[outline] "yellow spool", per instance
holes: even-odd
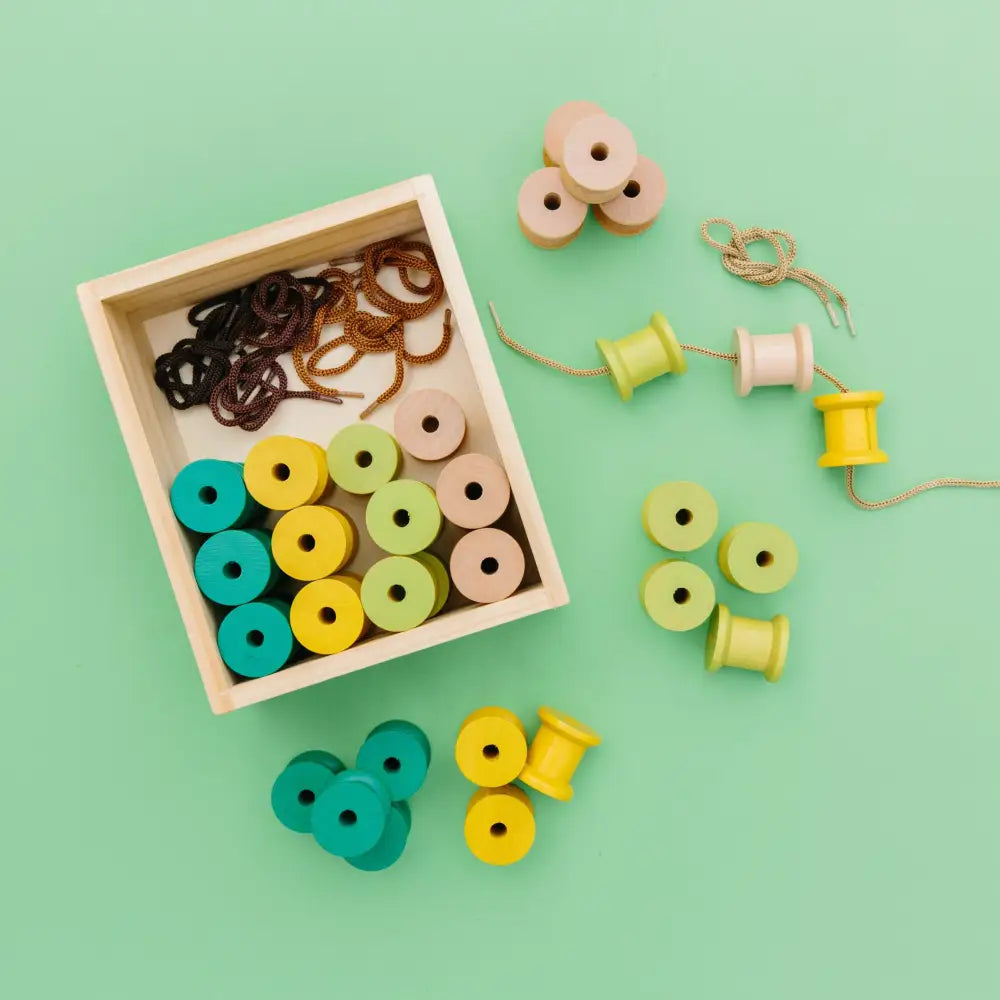
[[[596,345],[608,366],[610,377],[623,402],[631,399],[634,388],[670,371],[679,375],[688,371],[683,351],[671,327],[662,313],[654,311],[649,325],[632,334],[613,342],[605,339],[596,340]]]
[[[455,745],[455,758],[461,772],[471,782],[484,788],[494,788],[509,784],[519,776],[527,759],[527,740],[524,726],[514,713],[499,707],[484,707],[473,712],[463,721]]]
[[[367,632],[369,623],[364,613],[360,597],[360,581],[351,576],[341,575],[308,583],[297,594],[291,604],[290,621],[292,632],[303,647],[317,654],[326,655],[341,652],[351,646]]]
[[[889,460],[887,454],[878,447],[876,408],[884,399],[884,393],[877,391],[866,391],[829,394],[814,398],[814,406],[823,413],[826,442],[826,451],[817,462],[820,467],[838,467],[885,463]]]
[[[275,562],[284,573],[293,579],[305,581],[319,580],[338,572],[354,557],[357,544],[357,530],[347,515],[333,507],[310,505],[289,510],[279,519],[272,533],[271,546]]]
[[[588,727],[570,717],[547,707],[541,707],[538,712],[542,724],[529,748],[526,765],[519,776],[521,782],[544,794],[562,801],[568,801],[574,796],[570,781],[587,748],[598,745],[602,738]]]
[[[273,510],[287,511],[300,506],[312,504],[322,496],[330,483],[325,451],[314,443],[299,438],[279,435],[266,438],[256,443],[251,449],[244,464],[244,479],[248,492],[262,505]]]
[[[464,828],[465,841],[473,855],[485,863],[499,866],[512,864],[522,859],[531,848],[535,835],[535,823],[532,805],[526,793],[517,787],[509,785],[500,789],[482,788],[474,793],[468,804]]]

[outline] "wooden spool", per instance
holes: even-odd
[[[279,671],[289,660],[295,651],[295,641],[289,622],[290,607],[286,602],[271,598],[264,598],[232,609],[220,623],[218,635],[218,647],[223,660],[234,673],[250,678],[262,677]]]
[[[410,555],[424,550],[434,542],[442,528],[442,514],[433,489],[425,483],[415,480],[400,479],[387,483],[372,494],[366,509],[366,525],[372,541],[386,552],[397,555]]]
[[[361,855],[344,859],[350,866],[363,871],[380,871],[391,867],[401,856],[405,848],[411,827],[411,813],[407,802],[392,802],[383,835],[373,848]]]
[[[328,655],[340,652],[352,646],[368,631],[369,622],[364,612],[360,595],[361,582],[352,576],[340,575],[310,582],[298,592],[292,602],[290,612],[290,625],[297,640],[305,648],[314,653]]]
[[[548,707],[541,707],[538,712],[541,725],[530,745],[526,764],[518,778],[521,782],[541,793],[561,801],[569,801],[574,793],[570,782],[586,750],[601,743],[601,737],[587,726],[566,715]]]
[[[567,191],[581,201],[590,204],[601,204],[617,197],[622,191],[636,167],[638,152],[632,133],[623,123],[606,115],[597,115],[579,120],[567,133],[563,146],[562,177]]]
[[[376,726],[368,735],[358,752],[357,767],[379,777],[389,790],[392,801],[397,802],[408,799],[418,791],[424,782],[429,767],[431,752],[429,741],[423,731],[412,723],[402,720],[391,720]]]
[[[496,461],[482,454],[470,453],[454,459],[441,470],[436,486],[437,499],[444,517],[460,527],[472,529],[485,527],[494,523],[501,517],[509,505],[511,493],[509,481],[503,469]]]
[[[536,246],[547,249],[561,248],[571,242],[580,232],[586,219],[587,205],[568,191],[558,168],[550,167],[536,171],[528,176],[520,188],[518,199],[518,220],[522,233]]]
[[[410,556],[389,556],[373,564],[364,576],[361,587],[361,599],[367,617],[379,628],[392,632],[406,631],[421,624],[430,617],[437,602],[437,589],[433,573],[424,562]]]
[[[275,561],[282,572],[296,580],[307,581],[318,580],[336,573],[353,559],[357,545],[357,531],[351,519],[341,511],[327,506],[308,505],[288,511],[279,519],[272,532],[271,547]]]
[[[327,490],[329,483],[326,459],[322,449],[312,442],[289,436],[278,435],[266,438],[256,443],[251,449],[244,464],[244,478],[248,491],[263,506],[273,510],[289,510],[295,507],[315,503]]]
[[[796,324],[790,333],[752,335],[744,328],[736,328],[733,337],[733,349],[737,356],[734,372],[734,387],[738,396],[746,397],[754,387],[765,386],[792,385],[798,392],[807,391],[813,384],[814,363],[813,346],[809,327],[805,324]]]
[[[885,463],[889,460],[887,454],[878,447],[876,408],[884,399],[884,394],[878,391],[864,391],[822,395],[814,399],[814,406],[823,413],[826,439],[826,451],[817,462],[820,467],[838,467]]]
[[[317,798],[312,811],[312,831],[318,844],[329,853],[343,857],[358,857],[373,849],[384,834],[391,808],[391,799],[387,788],[379,778],[362,771],[352,769],[341,771]]]
[[[269,535],[257,529],[233,529],[210,536],[201,546],[195,557],[194,573],[198,586],[208,599],[225,606],[234,606],[256,600],[270,591],[280,578],[280,572],[272,556]]]
[[[715,587],[707,573],[699,567],[686,561],[674,559],[662,561],[648,570],[640,583],[640,600],[651,619],[662,628],[672,631],[687,631],[702,625],[711,614],[715,605]]]
[[[779,614],[769,621],[734,616],[726,605],[719,604],[714,613],[707,638],[705,663],[707,671],[714,672],[725,666],[762,673],[767,681],[776,682],[781,679],[787,655],[790,627],[788,617]]]
[[[530,850],[535,838],[535,822],[532,804],[524,791],[512,785],[499,788],[481,788],[474,793],[468,803],[464,826],[464,834],[467,845],[474,856],[484,863],[500,866],[512,864],[522,859]]]
[[[398,444],[388,432],[374,425],[357,423],[344,428],[335,435],[328,445],[326,459],[330,475],[337,486],[352,494],[363,495],[371,494],[394,478],[397,473],[401,458]]]
[[[423,461],[437,461],[452,455],[461,445],[466,433],[466,419],[462,408],[454,397],[440,390],[427,388],[415,391],[407,395],[396,411],[394,421],[395,436],[400,446],[413,457]]]
[[[543,144],[543,161],[546,167],[558,166],[562,163],[563,149],[566,136],[572,127],[579,121],[585,118],[606,114],[601,107],[589,101],[570,101],[562,105],[552,112],[545,124]]]
[[[261,507],[248,492],[243,476],[243,467],[240,463],[209,459],[200,459],[186,465],[174,479],[170,492],[171,505],[179,522],[192,531],[207,534],[244,526],[261,513]]]
[[[774,593],[785,587],[795,575],[798,565],[798,552],[795,543],[788,533],[774,525],[756,522],[744,522],[731,529],[720,542],[717,557],[720,568],[729,582],[750,592],[759,594]]]
[[[640,155],[634,168],[622,190],[616,197],[605,203],[594,206],[594,215],[602,227],[615,235],[630,236],[644,232],[654,224],[663,206],[667,193],[667,182],[660,168],[653,160]]]
[[[696,483],[683,481],[662,484],[653,489],[647,497],[642,507],[642,522],[648,537],[663,548],[679,552],[693,551],[707,542],[715,532],[718,524],[718,507],[712,495],[703,487]]]
[[[291,760],[274,782],[271,792],[271,808],[280,823],[294,832],[307,833],[311,831],[312,806],[319,795],[332,781],[334,776],[345,768],[343,763],[333,755],[322,751],[312,750],[300,754]]]
[[[511,596],[521,584],[525,571],[525,557],[519,544],[511,535],[497,529],[487,527],[473,531],[461,538],[452,551],[450,562],[450,573],[454,587],[471,601],[482,604],[497,602]]]
[[[514,713],[500,707],[484,707],[473,712],[463,721],[455,745],[455,758],[461,772],[468,780],[481,787],[493,788],[509,784],[517,778],[524,766],[527,756],[527,743],[525,727]]]

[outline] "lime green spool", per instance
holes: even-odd
[[[369,500],[366,512],[366,523],[369,534],[375,544],[387,552],[397,555],[412,555],[426,549],[439,535],[442,525],[442,515],[433,489],[424,482],[403,479],[390,482],[376,490]]]
[[[331,440],[327,449],[327,464],[331,478],[338,487],[352,494],[369,495],[393,479],[397,473],[401,458],[401,452],[395,438],[383,429],[371,424],[357,423],[343,428]]]
[[[422,562],[411,556],[390,556],[375,563],[364,576],[361,587],[361,601],[366,615],[377,627],[390,632],[406,631],[423,623],[432,613],[437,601],[437,589],[432,571]]]
[[[301,833],[311,832],[312,808],[317,798],[333,780],[334,776],[344,770],[344,764],[332,754],[319,750],[309,750],[294,757],[278,776],[271,789],[271,805],[276,818],[288,829]]]
[[[425,565],[431,572],[435,582],[436,592],[436,598],[431,613],[431,617],[435,616],[442,610],[450,594],[450,578],[447,569],[441,559],[429,552],[420,552],[412,554],[414,558]]]
[[[671,327],[662,313],[655,311],[651,317],[649,325],[617,341],[598,339],[596,345],[609,369],[609,376],[623,402],[630,400],[636,387],[666,373],[683,374],[688,370],[683,351]]]
[[[644,576],[640,585],[640,600],[651,619],[662,628],[672,631],[686,631],[696,628],[706,621],[715,607],[715,588],[709,575],[698,566],[679,559],[667,559],[650,568]]]
[[[759,594],[774,593],[784,588],[795,575],[798,565],[798,552],[794,541],[783,529],[771,524],[756,522],[744,522],[731,529],[720,542],[718,550],[718,563],[727,580],[747,591]]]

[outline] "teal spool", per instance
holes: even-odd
[[[323,751],[313,750],[297,755],[280,773],[272,786],[271,795],[271,807],[277,819],[287,828],[296,832],[305,833],[311,832],[311,821],[312,807],[319,796],[332,781],[335,775],[344,769],[343,763],[333,755]]]
[[[202,545],[195,558],[194,571],[199,588],[206,597],[221,605],[234,606],[253,601],[267,593],[281,576],[271,554],[270,535],[257,529],[225,530],[208,538]]]
[[[285,602],[270,597],[233,608],[219,625],[218,646],[223,660],[233,672],[248,678],[262,677],[274,673],[285,665],[297,648],[289,621],[290,605]]]
[[[338,774],[315,801],[312,814],[312,829],[315,839],[325,851],[343,857],[356,857],[371,851],[378,843],[384,834],[391,810],[390,792],[375,775],[356,770],[345,770]]]
[[[344,858],[348,864],[362,871],[380,871],[388,868],[400,858],[406,845],[411,825],[410,809],[406,802],[394,802],[392,806],[383,836],[371,850],[360,856]]]
[[[358,752],[357,768],[377,775],[386,785],[394,802],[410,798],[423,784],[430,762],[430,745],[423,731],[413,724],[402,720],[393,720],[382,723],[371,731]]]
[[[243,527],[264,510],[250,495],[244,483],[242,464],[214,459],[200,459],[187,464],[174,479],[170,492],[171,505],[179,522],[192,531],[205,534],[212,534],[229,529]]]

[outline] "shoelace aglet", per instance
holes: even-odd
[[[494,305],[493,301],[489,301],[488,305],[493,319],[495,323],[498,328],[500,327],[500,322],[495,305]]]
[[[832,324],[834,328],[839,328],[839,321],[830,301],[825,301],[824,305],[827,311]]]
[[[856,330],[854,326],[850,308],[846,303],[844,306],[844,312],[852,338],[857,336]]]

